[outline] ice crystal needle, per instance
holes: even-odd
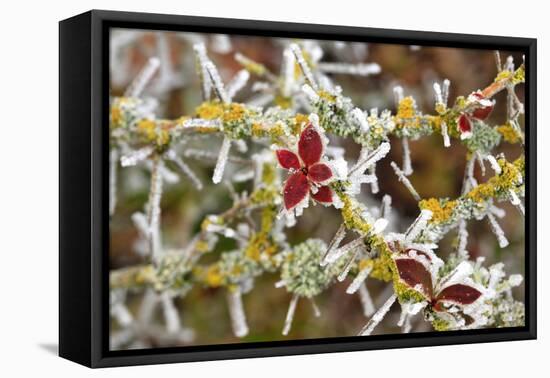
[[[221,182],[226,163],[227,163],[229,153],[231,145],[231,140],[226,136],[223,140],[219,153],[212,179],[213,183],[217,184]]]
[[[228,290],[227,297],[228,302],[232,328],[235,336],[239,337],[243,337],[248,334],[249,330],[246,319],[244,308],[242,301],[242,296],[240,288],[236,288],[231,290]]]
[[[404,185],[408,190],[416,201],[420,201],[421,199],[419,195],[415,189],[412,184],[401,169],[398,167],[396,163],[392,161],[391,164],[392,167],[399,179]]]
[[[359,285],[359,287],[358,291],[363,311],[363,313],[365,317],[369,317],[373,315],[375,311],[375,307],[370,294],[366,285],[364,281]]]
[[[286,336],[290,331],[296,308],[297,303],[299,299],[299,296],[295,294],[292,298],[290,302],[286,317],[282,334]]]
[[[370,335],[376,326],[381,322],[396,300],[398,295],[392,294],[386,301],[371,318],[359,333],[359,336],[366,336]]]

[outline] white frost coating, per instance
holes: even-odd
[[[403,173],[407,176],[411,175],[413,172],[410,151],[408,138],[404,137],[402,138],[403,160]]]
[[[310,102],[314,103],[319,101],[319,96],[310,85],[306,84],[305,84],[303,85],[302,86],[302,90],[306,95],[310,101]]]
[[[412,324],[411,320],[412,316],[411,315],[407,315],[405,321],[404,320],[404,324],[402,327],[402,332],[405,333],[410,333],[410,332],[412,328]]]
[[[160,60],[156,57],[151,57],[136,77],[132,82],[125,92],[125,97],[139,97],[145,87],[150,81],[153,76],[156,72],[160,65]]]
[[[218,129],[220,128],[220,124],[219,120],[206,120],[198,118],[193,118],[195,119],[190,119],[185,121],[181,124],[180,128],[178,124],[178,128],[184,129],[201,128],[207,128]]]
[[[506,213],[506,211],[505,210],[494,205],[490,205],[489,210],[492,214],[501,219],[505,217]]]
[[[366,76],[379,74],[381,71],[381,67],[376,63],[360,63],[356,64],[340,63],[318,63],[318,69],[326,73],[346,74],[362,76]]]
[[[346,290],[347,295],[348,294],[353,294],[357,291],[367,278],[370,273],[372,269],[372,267],[368,267],[366,268],[365,268],[360,271]]]
[[[490,163],[492,168],[498,176],[499,175],[502,173],[502,170],[496,159],[491,155],[487,155],[486,158]]]
[[[144,160],[150,156],[153,151],[153,148],[148,146],[131,152],[121,157],[120,161],[122,167],[134,166],[139,162]]]
[[[435,292],[439,292],[450,285],[462,282],[465,278],[470,276],[473,272],[473,268],[471,264],[467,261],[463,261],[457,266],[449,273],[438,282],[435,288]]]
[[[358,254],[358,251],[355,251],[352,256],[346,263],[346,264],[343,269],[337,277],[338,282],[343,282],[346,278],[349,273]]]
[[[151,321],[154,314],[155,309],[159,301],[159,297],[153,289],[146,290],[140,305],[137,316],[139,323],[144,324],[149,324]]]
[[[362,282],[358,290],[359,295],[363,310],[363,313],[365,317],[370,317],[375,311],[375,307],[365,282]]]
[[[132,324],[134,320],[130,312],[126,306],[122,303],[114,303],[116,304],[111,304],[110,313],[117,321],[121,327],[127,327]]]
[[[374,329],[383,319],[397,298],[397,296],[394,292],[388,299],[371,318],[359,333],[359,336],[367,336],[371,334]]]
[[[315,91],[319,90],[318,86],[308,65],[303,56],[301,49],[297,44],[294,43],[289,46],[295,57],[297,62],[300,67],[305,78],[308,83]]]
[[[247,83],[250,77],[250,73],[244,69],[237,72],[237,73],[228,84],[226,90],[228,96],[231,100],[239,90],[240,91]]]
[[[225,54],[229,53],[232,49],[232,44],[230,38],[227,34],[217,34],[213,36],[212,41],[212,49],[216,52],[221,54]]]
[[[519,286],[522,283],[523,279],[522,275],[518,274],[513,274],[509,276],[508,281],[510,287],[515,287]]]
[[[378,179],[369,184],[371,185],[371,193],[373,194],[377,194],[379,191]],[[368,168],[368,173],[376,177],[376,164],[373,164],[372,166]]]
[[[391,196],[387,194],[385,194],[382,199],[382,202],[380,210],[380,217],[383,218],[387,219],[390,213],[392,200]]]
[[[448,79],[444,79],[443,83],[442,92],[443,103],[446,105],[448,104],[448,100],[450,89],[450,80]]]
[[[290,302],[286,317],[282,334],[286,336],[289,332],[290,331],[297,304],[299,297],[297,294],[294,294]]]
[[[312,298],[310,298],[310,303],[311,303],[314,314],[315,317],[319,317],[321,316],[321,312],[314,299]]]
[[[336,233],[329,244],[320,264],[322,266],[324,266],[329,262],[325,259],[330,255],[338,248],[341,242],[344,238],[346,234],[346,227],[344,223],[342,223],[338,229]]]
[[[214,184],[220,183],[222,179],[224,170],[227,162],[230,149],[231,145],[231,140],[226,136],[225,136],[222,143],[219,153],[218,158],[213,174],[212,180]]]
[[[433,214],[430,210],[422,209],[420,214],[411,225],[405,233],[405,240],[408,242],[413,242],[424,229],[427,223],[431,218]]]
[[[206,61],[205,66],[206,70],[209,76],[216,94],[221,101],[226,104],[231,102],[231,99],[227,93],[224,87],[223,83],[216,67],[211,61]]]
[[[433,85],[434,92],[435,94],[435,99],[436,105],[439,104],[443,104],[443,99],[442,94],[441,87],[439,83],[435,82]]]
[[[166,326],[166,330],[170,333],[175,333],[179,331],[181,327],[180,319],[179,314],[173,302],[173,300],[166,292],[161,295],[161,300],[164,318]]]
[[[237,287],[236,289],[232,290],[228,290],[227,295],[227,299],[228,303],[231,322],[233,332],[236,337],[243,337],[247,335],[249,331],[242,301],[241,289]]]
[[[110,164],[109,173],[109,214],[111,217],[114,213],[116,206],[116,199],[117,177],[118,159],[119,161],[118,155],[118,151],[115,147],[110,152],[109,160]]]
[[[442,121],[441,124],[441,132],[443,137],[444,147],[450,147],[450,137],[449,137],[447,125],[445,121]]]
[[[500,248],[504,248],[508,246],[510,244],[509,243],[504,233],[504,232],[498,223],[493,214],[489,213],[487,213],[487,217],[492,230],[496,237]]]
[[[516,206],[522,215],[525,215],[525,210],[523,205],[520,199],[514,190],[510,189],[509,191],[510,197],[510,202],[515,206]]]
[[[281,69],[281,75],[284,79],[283,81],[282,92],[283,96],[288,97],[291,95],[292,86],[294,82],[294,71],[295,59],[293,54],[291,50],[287,48],[283,52],[283,61]]]
[[[368,131],[370,127],[369,123],[365,114],[362,110],[358,108],[354,108],[351,113],[357,123],[360,127],[361,132],[365,133],[368,132]]]
[[[476,151],[474,155],[475,160],[477,161],[480,167],[482,176],[485,176],[486,170],[483,156],[481,154],[479,151]]]
[[[275,288],[281,288],[285,286],[286,286],[286,282],[284,280],[280,280],[278,281],[274,284]]]
[[[212,83],[206,68],[206,64],[209,60],[206,54],[206,46],[202,43],[196,43],[193,47],[196,57],[198,67],[199,75],[201,79],[203,98],[204,100],[208,100],[210,98]]]
[[[163,181],[161,173],[161,170],[164,164],[162,159],[159,157],[153,161],[153,165],[151,173],[151,179],[147,213],[147,219],[149,227],[148,234],[149,249],[153,260],[158,259],[161,252],[160,229],[160,213],[161,215],[160,203],[162,195],[163,185]]]
[[[349,175],[351,177],[358,174],[362,174],[364,171],[375,163],[383,158],[387,155],[391,148],[389,142],[384,142],[368,155],[360,157],[358,161],[351,169]]]
[[[333,263],[341,257],[350,252],[360,247],[364,247],[364,241],[362,237],[360,237],[351,242],[350,242],[339,248],[335,250],[330,254],[326,256],[325,260],[329,263]]]
[[[401,169],[398,167],[396,163],[392,161],[391,165],[394,170],[394,171],[398,177],[399,181],[403,183],[405,187],[406,187],[413,197],[417,202],[421,201],[421,199],[419,195],[415,189],[412,184]]]
[[[132,220],[134,224],[142,236],[147,237],[148,233],[148,228],[149,228],[147,220],[147,218],[143,213],[139,212],[135,212],[131,217]]]
[[[462,258],[468,258],[466,250],[468,238],[468,232],[466,226],[466,221],[462,220],[459,222],[458,231],[457,251],[457,255],[461,257]]]
[[[200,180],[186,163],[178,156],[174,156],[171,160],[175,163],[184,175],[187,176],[196,188],[197,190],[201,190],[203,188],[203,184]]]
[[[379,218],[374,222],[373,229],[372,233],[378,234],[384,231],[388,225],[389,223],[387,219],[383,218]]]
[[[401,86],[397,86],[393,88],[394,97],[396,105],[397,107],[402,100],[403,100],[404,96],[404,92],[402,87]]]

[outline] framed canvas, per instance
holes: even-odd
[[[60,212],[59,355],[90,367],[98,367],[533,339],[536,335],[536,45],[535,39],[103,11],[94,10],[60,22]]]

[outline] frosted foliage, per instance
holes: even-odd
[[[360,311],[367,319],[352,332],[365,337],[399,327],[401,333],[524,326],[525,307],[516,297],[525,281],[514,258],[523,237],[514,226],[525,218],[524,104],[521,99],[526,66],[510,57],[504,61],[495,53],[497,72],[481,89],[471,93],[450,93],[450,80],[421,76],[425,87],[396,76],[402,85],[388,88],[384,62],[371,62],[366,43],[276,39],[268,43],[269,54],[240,51],[245,39],[221,34],[155,32],[144,46],[142,31],[113,32],[110,49],[111,91],[109,121],[109,208],[113,254],[109,280],[112,327],[109,343],[114,350],[203,343],[205,330],[186,328],[199,317],[209,320],[212,314],[200,314],[202,291],[207,290],[209,302],[225,295],[227,321],[206,325],[214,336],[226,331],[236,338],[262,339],[254,325],[268,314],[285,337],[304,334],[304,323],[313,329],[322,323],[324,333],[335,315],[348,329],[356,317],[344,311]],[[461,166],[461,153],[465,170],[447,184],[458,184],[456,197],[429,198],[434,180],[425,181],[430,169],[451,170]],[[267,286],[279,298],[259,315],[261,300],[272,301],[272,293],[255,294]],[[494,233],[485,239],[479,230],[479,220]],[[497,112],[507,119],[495,125],[491,112]],[[451,160],[438,162],[442,153],[448,153]],[[375,57],[386,47],[375,45]],[[304,316],[320,318],[308,324]],[[346,299],[355,306],[339,306]],[[403,204],[405,196],[416,203]],[[403,53],[417,53],[417,46]],[[507,152],[518,146],[521,153]]]

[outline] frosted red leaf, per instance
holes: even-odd
[[[433,294],[432,278],[430,272],[419,262],[413,259],[397,259],[395,261],[400,279],[405,283],[412,288],[414,288],[418,285],[420,285],[424,294],[429,298],[431,298]]]
[[[314,194],[312,192],[312,196],[316,201],[324,203],[330,203],[333,201],[332,196],[332,190],[327,186],[323,186],[317,189],[319,190]]]
[[[485,120],[491,113],[494,107],[493,105],[489,106],[481,106],[477,108],[471,113],[472,117],[473,117],[480,120]],[[472,94],[477,98],[481,100],[485,98],[484,97],[481,93],[476,92],[476,93]]]
[[[305,174],[301,171],[290,175],[286,182],[283,193],[285,209],[289,210],[293,208],[306,198],[307,195],[310,188],[310,184]]]
[[[327,165],[323,163],[318,163],[309,167],[307,175],[308,175],[309,179],[315,182],[322,182],[327,180],[331,178],[332,176],[332,172],[331,168]]]
[[[463,115],[460,116],[458,122],[458,126],[461,133],[470,133],[472,129],[472,125],[470,120],[469,117],[463,114]]]
[[[301,134],[300,139],[298,143],[298,150],[300,157],[305,165],[308,167],[320,161],[323,151],[323,147],[322,140],[320,135],[314,127],[310,124],[305,128]]]
[[[443,301],[449,301],[464,305],[470,304],[474,302],[481,296],[481,292],[474,288],[470,286],[462,284],[455,284],[445,288],[437,295],[436,302]]]
[[[286,149],[281,149],[276,151],[278,161],[283,168],[297,170],[287,180],[283,191],[284,203],[286,210],[290,210],[297,206],[300,202],[307,198],[307,194],[311,189],[311,185],[325,182],[333,177],[333,173],[329,165],[320,162],[323,152],[323,145],[321,136],[315,128],[310,124],[302,132],[298,144],[298,151],[299,157],[291,151]],[[321,186],[314,194],[311,190],[311,195],[314,200],[324,203],[331,203],[333,200],[332,190],[326,186]]]
[[[281,149],[276,151],[277,158],[281,166],[286,169],[291,169],[299,170],[300,168],[300,162],[298,156],[294,153],[288,150],[284,149]]]

